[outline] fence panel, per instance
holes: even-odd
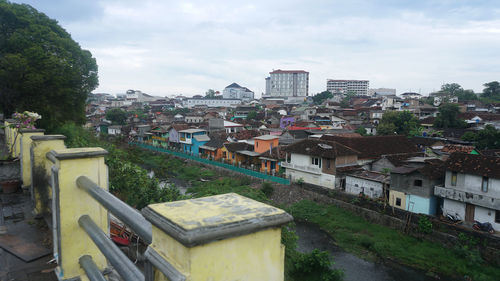
[[[185,153],[177,151],[170,150],[165,148],[152,146],[145,144],[132,142],[128,144],[134,145],[146,149],[158,152],[168,153],[177,157],[183,158],[195,161],[202,163],[220,167],[236,172],[244,174],[253,177],[274,182],[285,185],[290,185],[290,180],[285,178],[278,177],[255,171],[232,165],[225,163],[203,158]]]

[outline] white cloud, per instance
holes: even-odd
[[[384,1],[270,1],[93,1],[84,7],[94,7],[95,13],[89,13],[86,18],[63,17],[60,22],[84,48],[89,49],[96,58],[99,66],[100,86],[97,91],[116,93],[132,88],[156,95],[184,93],[190,95],[202,93],[209,88],[220,90],[234,81],[260,94],[264,89],[264,79],[272,69],[302,69],[310,71],[310,94],[324,91],[327,78],[369,79],[372,87],[395,87],[400,92],[411,90],[426,93],[438,89],[444,82],[456,82],[480,92],[483,83],[500,79],[498,51],[500,46],[499,9],[489,9],[496,2],[478,3],[471,1],[442,1],[438,6],[432,1],[409,2],[395,1],[389,5]],[[70,4],[55,7],[37,1],[32,4],[38,9],[59,20],[58,16],[68,11],[76,13]]]

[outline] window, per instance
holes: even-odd
[[[416,180],[414,180],[414,186],[416,186],[421,187],[422,185],[422,180],[418,179]]]
[[[484,176],[482,178],[482,183],[481,190],[484,192],[488,192],[488,182],[489,178]]]
[[[287,153],[286,157],[287,155],[287,163],[290,163],[291,161],[291,154],[289,153]]]
[[[495,215],[495,223],[500,223],[500,211],[498,210],[496,210]]]
[[[396,198],[396,206],[401,206],[401,198]]]
[[[327,164],[327,169],[330,169],[331,165],[331,159],[327,159],[329,160],[326,160]]]
[[[319,166],[320,169],[321,167],[321,158],[312,157],[311,160],[311,164],[314,165]]]
[[[457,172],[452,172],[451,179],[451,184],[452,186],[456,186],[457,182]]]

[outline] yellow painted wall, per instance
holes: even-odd
[[[21,136],[21,153],[22,151],[21,157],[22,169],[21,173],[22,177],[22,185],[23,187],[27,187],[31,185],[31,168],[30,151],[32,140],[31,141],[31,136],[39,135],[43,135],[43,132],[24,132]]]
[[[183,245],[157,228],[153,226],[153,241],[151,245],[156,251],[179,271],[185,275],[189,281],[207,280],[228,281],[236,280],[249,281],[271,280],[276,281],[284,280],[284,247],[281,243],[281,228],[273,228],[250,234],[188,248]],[[156,272],[156,281],[169,281],[160,272]]]
[[[84,270],[79,266],[78,259],[83,255],[90,255],[95,263],[102,271],[106,266],[106,259],[87,234],[78,224],[78,220],[81,215],[86,214],[90,216],[93,220],[105,233],[109,233],[108,218],[108,214],[105,208],[104,208],[87,193],[76,186],[76,179],[80,176],[84,175],[88,177],[98,185],[107,190],[108,186],[107,174],[108,175],[107,167],[104,162],[104,157],[96,157],[92,158],[72,159],[58,161],[56,165],[59,169],[59,199],[61,235],[61,257],[57,273],[61,279],[66,279],[84,275]],[[57,152],[73,151],[76,149],[66,149]],[[79,149],[80,152],[85,149]]]
[[[255,233],[202,245],[191,249],[191,266],[190,270],[191,280],[218,280],[222,281],[239,280],[243,281],[258,280],[274,280],[279,281],[284,279],[284,247],[281,246],[281,228],[274,228]]]
[[[34,161],[33,165],[35,168],[37,176],[38,175],[43,172],[45,179],[43,180],[43,184],[47,184],[50,180],[51,166],[54,164],[46,158],[46,153],[52,150],[57,150],[64,149],[65,145],[63,140],[38,140],[32,142],[31,146],[33,151],[34,157]],[[33,195],[35,202],[35,213],[40,214],[49,210],[43,210],[41,199],[44,195],[47,198],[51,196],[51,189],[49,185],[46,189],[44,186],[37,186],[40,182],[40,180],[35,180],[32,184]],[[46,194],[39,194],[43,192]]]
[[[403,211],[406,207],[406,195],[405,193],[393,190],[390,190],[389,195],[389,205],[394,207],[396,208],[403,209]],[[396,205],[396,199],[399,198],[401,199],[401,205],[399,206]]]

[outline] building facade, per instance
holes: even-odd
[[[327,91],[332,92],[330,93],[346,94],[350,92],[354,92],[358,95],[368,95],[369,84],[369,80],[341,80],[327,79]]]
[[[288,99],[303,99],[308,96],[309,82],[309,72],[302,70],[282,70],[278,69],[270,72],[270,76],[266,78],[266,92],[264,97],[284,97]]]
[[[226,87],[223,91],[223,99],[240,99],[247,102],[253,100],[254,98],[254,92],[253,92],[247,88],[241,86],[236,83],[232,83],[232,84]]]
[[[195,106],[205,105],[209,107],[226,107],[235,106],[241,104],[242,101],[239,99],[215,99],[195,98],[188,98],[183,101],[183,106],[189,108],[191,108]]]

